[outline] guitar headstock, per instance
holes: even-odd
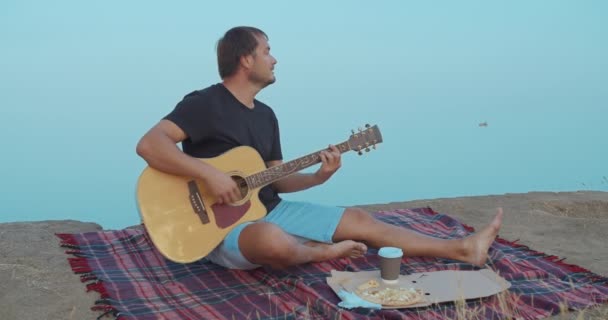
[[[365,129],[359,128],[359,132],[357,133],[353,130],[351,130],[352,133],[347,142],[348,142],[349,148],[354,151],[357,151],[359,155],[363,154],[363,149],[366,153],[370,151],[370,147],[375,149],[377,144],[382,142],[382,137],[379,129],[377,125],[371,126],[369,124],[365,124]]]

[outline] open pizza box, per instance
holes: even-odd
[[[332,270],[331,276],[326,278],[327,283],[337,295],[343,290],[356,295],[369,302],[369,297],[365,297],[361,289],[373,283],[378,286],[374,289],[381,290],[388,288],[415,291],[423,299],[415,304],[391,305],[381,304],[383,309],[411,308],[422,307],[438,303],[473,299],[491,296],[508,289],[512,285],[489,268],[472,271],[466,271],[450,270],[400,275],[396,284],[386,284],[380,279],[380,270],[353,272],[347,272]]]

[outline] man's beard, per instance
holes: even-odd
[[[265,88],[267,86],[276,82],[276,77],[273,75],[271,79],[259,77],[255,74],[251,74],[249,78],[250,81],[254,83],[259,85],[261,88]]]

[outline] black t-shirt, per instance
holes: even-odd
[[[250,109],[244,105],[222,84],[218,83],[204,89],[189,93],[176,106],[172,112],[163,118],[173,122],[187,134],[188,138],[182,142],[182,148],[185,153],[198,158],[208,158],[215,157],[237,146],[250,146],[257,150],[264,162],[275,160],[282,160],[282,155],[277,117],[271,108],[258,100],[254,100],[254,108]],[[260,200],[266,207],[269,213],[280,201],[280,197],[269,185],[261,189],[259,193]]]

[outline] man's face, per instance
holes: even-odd
[[[258,44],[253,55],[254,62],[249,75],[249,80],[262,86],[262,88],[276,81],[273,70],[277,61],[270,53],[270,47],[266,38],[262,36],[256,36]]]

